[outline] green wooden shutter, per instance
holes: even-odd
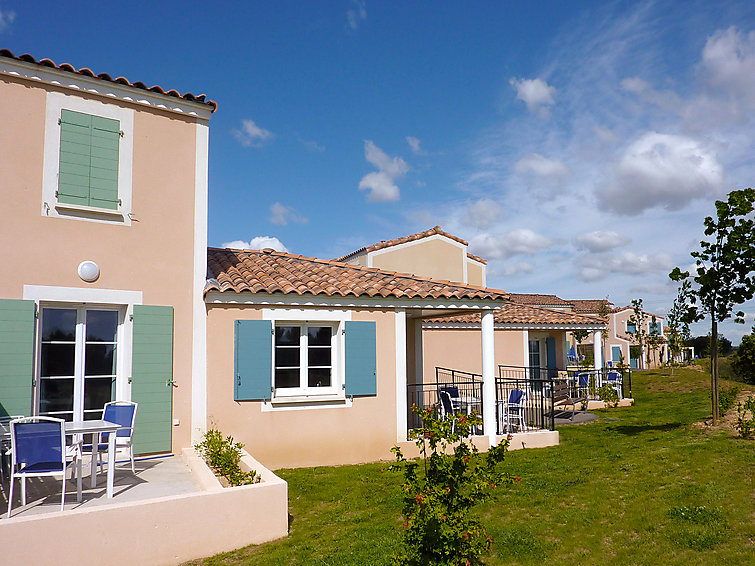
[[[118,193],[118,168],[120,137],[120,126],[119,121],[62,109],[61,114],[60,162],[59,167],[58,201],[63,203],[111,209],[117,209],[119,204]]]
[[[0,299],[0,417],[20,415],[27,416],[31,414],[33,375],[35,318],[35,301]]]
[[[173,369],[173,308],[169,306],[157,306],[135,305],[133,311],[132,376],[131,399],[138,404],[134,440],[135,449],[137,453],[171,452]],[[186,386],[190,386],[190,381],[186,380]]]
[[[365,396],[377,394],[376,362],[376,323],[372,321],[347,321],[345,325],[345,388],[347,396]]]
[[[92,116],[90,178],[90,206],[111,209],[117,209],[119,204],[118,193],[118,169],[120,134],[120,123],[116,120]]]
[[[273,333],[272,322],[265,320],[235,320],[234,386],[234,400],[267,400],[271,399]]]

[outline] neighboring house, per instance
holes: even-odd
[[[647,336],[653,334],[657,336],[658,343],[655,349],[646,343],[642,353],[635,337],[638,330],[636,326],[632,321],[634,317],[634,310],[632,306],[615,307],[610,302],[606,304],[609,308],[607,334],[603,341],[603,359],[607,365],[609,361],[614,366],[622,361],[633,368],[656,368],[668,359],[668,350],[664,327],[665,317],[645,312],[644,330]],[[576,307],[574,311],[593,316],[598,316],[602,305],[606,301],[590,299],[591,300],[569,300]],[[583,345],[594,345],[595,336],[589,336],[583,341]]]
[[[568,336],[571,331],[582,329],[597,333],[606,326],[594,317],[574,314],[571,303],[552,294],[507,293],[508,302],[495,314],[496,340],[496,365],[524,367],[565,368],[568,349]],[[368,246],[340,258],[338,260],[368,266],[377,266],[394,271],[410,271],[418,275],[464,283],[483,284],[486,280],[486,261],[467,252],[467,242],[442,230],[439,225],[426,231]],[[464,332],[479,326],[479,316],[436,318],[422,324],[422,333],[415,336],[417,358],[411,379],[417,384],[434,378],[436,366],[479,374],[480,368],[479,358],[480,343],[465,338],[473,333]],[[469,281],[472,273],[476,281]]]
[[[208,350],[207,408],[210,421],[245,444],[253,455],[273,468],[354,463],[391,458],[390,447],[407,440],[408,416],[407,388],[417,363],[415,335],[421,332],[423,318],[473,312],[485,321],[469,334],[477,337],[477,350],[466,355],[482,372],[490,401],[484,415],[490,446],[499,440],[495,433],[493,312],[506,301],[505,292],[344,263],[275,252],[209,248],[206,299],[207,308]]]
[[[512,373],[514,368],[527,368],[530,375],[538,378],[555,377],[558,371],[566,369],[569,345],[567,338],[570,333],[576,330],[598,332],[605,327],[604,323],[593,317],[552,309],[542,308],[521,304],[508,303],[495,313],[496,345],[496,366],[506,366],[502,371]],[[480,348],[478,337],[471,331],[480,325],[479,315],[463,315],[456,317],[449,317],[426,320],[423,326],[424,365],[424,376],[433,375],[435,366],[464,370],[475,373],[481,372],[477,354]]]
[[[399,238],[381,242],[362,248],[335,260],[357,265],[390,270],[434,279],[458,282],[471,285],[486,287],[486,261],[468,252],[468,243],[459,237],[444,232],[439,225],[426,231]]]
[[[72,420],[96,417],[109,400],[131,400],[139,402],[135,440],[138,453],[181,451],[204,429],[205,315],[203,299],[206,259],[208,124],[217,104],[200,96],[182,93],[90,71],[0,49],[0,216],[2,228],[0,295],[0,415],[48,415]]]

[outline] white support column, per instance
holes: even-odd
[[[396,437],[398,442],[406,441],[407,437],[407,365],[406,346],[407,342],[406,337],[406,313],[405,309],[397,309],[395,312],[396,366],[395,372],[396,380]]]
[[[594,342],[594,366],[596,370],[603,368],[602,351],[602,342],[601,331],[597,330],[599,331],[595,331],[593,338]]]
[[[483,424],[485,432],[489,439],[489,447],[496,446],[496,435],[497,431],[496,420],[495,356],[494,335],[494,311],[490,310],[485,310],[482,315],[482,365],[483,387]]]
[[[415,380],[417,383],[424,382],[424,367],[423,344],[422,323],[424,322],[420,319],[415,319],[415,323],[414,327],[415,337],[414,344],[415,350],[414,354],[415,358]]]

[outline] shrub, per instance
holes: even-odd
[[[729,409],[733,407],[735,401],[740,389],[739,387],[733,387],[727,390],[723,390],[719,391],[719,417],[723,416]]]
[[[745,382],[751,384],[755,384],[755,335],[744,335],[732,363],[733,370],[740,379]]]
[[[402,486],[404,497],[403,514],[405,519],[402,550],[394,557],[394,563],[401,566],[439,565],[457,566],[481,564],[481,557],[492,549],[492,539],[480,521],[471,517],[470,512],[475,505],[490,498],[497,486],[520,480],[496,469],[503,460],[508,446],[507,440],[491,448],[483,457],[468,437],[473,428],[481,425],[481,419],[475,414],[457,417],[454,432],[451,415],[446,419],[436,417],[432,408],[423,409],[413,406],[411,410],[422,419],[422,428],[412,431],[411,436],[420,451],[420,461],[407,461],[398,446],[392,449],[396,456],[396,463],[390,467],[395,471],[403,471],[404,479]]]
[[[615,408],[619,402],[619,397],[615,387],[611,385],[604,385],[598,389],[597,393],[599,398],[605,402],[607,406]]]
[[[240,464],[242,443],[235,442],[231,434],[224,439],[221,433],[216,429],[209,429],[204,435],[203,440],[194,447],[217,476],[225,477],[231,486],[245,485],[258,482],[259,478],[254,470],[247,472],[242,471]]]
[[[738,415],[737,421],[735,426],[739,434],[743,438],[751,438],[755,432],[755,397],[751,396],[743,403],[740,402],[737,409]],[[749,418],[746,416],[749,411]]]

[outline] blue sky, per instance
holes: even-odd
[[[702,219],[713,212],[713,201],[733,189],[753,185],[755,128],[755,4],[751,2],[383,2],[346,0],[322,2],[221,2],[103,3],[0,0],[0,47],[182,91],[203,92],[220,104],[211,122],[209,244],[278,242],[292,253],[332,258],[374,242],[424,230],[437,224],[470,242],[471,251],[489,259],[488,284],[508,291],[554,293],[565,298],[603,298],[623,305],[641,296],[649,310],[664,314],[676,294],[667,274],[673,266],[690,264],[689,251],[702,236]],[[747,325],[724,324],[724,333],[736,342],[755,320],[755,305],[747,305]]]

